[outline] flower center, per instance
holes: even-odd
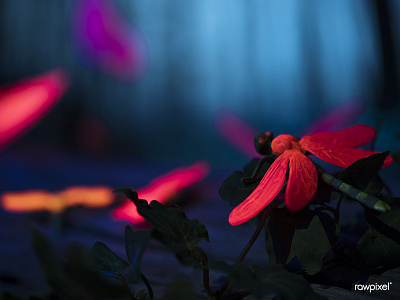
[[[293,136],[291,135],[285,134],[281,134],[274,138],[271,144],[272,153],[278,156],[282,154],[287,150],[295,150],[302,151],[301,147],[298,140]]]

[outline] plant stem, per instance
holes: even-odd
[[[343,200],[345,198],[345,194],[343,193],[341,193],[341,195],[339,199],[336,207],[336,212],[335,210],[334,216],[336,224],[339,224],[340,211],[340,207]]]
[[[236,260],[234,264],[238,264],[242,263],[242,262],[262,231],[269,215],[271,209],[270,207],[266,207],[263,211],[263,213],[260,222],[253,235]],[[219,295],[224,296],[225,292],[226,293],[225,297],[228,296],[232,288],[230,287],[229,278],[227,277],[223,285],[219,291]]]
[[[240,264],[244,259],[247,254],[257,239],[263,229],[269,214],[271,210],[272,209],[268,207],[264,209],[263,212],[260,222],[253,235],[247,244],[244,248],[239,256],[235,262],[235,264]]]
[[[327,205],[323,205],[323,206],[316,207],[314,210],[314,212],[318,212],[326,210],[331,212],[334,216],[336,213],[336,209],[332,207]]]
[[[203,282],[204,288],[208,296],[213,298],[215,296],[210,287],[209,282],[209,269],[208,258],[205,251],[200,247],[198,246],[196,246],[196,251],[200,254],[202,262],[203,270]]]
[[[133,295],[129,286],[126,279],[125,278],[122,274],[119,274],[120,279],[125,289],[127,290],[127,294],[129,295],[129,299],[133,300],[137,300]]]
[[[149,295],[150,299],[153,300],[154,294],[153,296],[153,291],[150,283],[143,273],[141,273],[141,278],[142,280],[145,284],[147,288]]]

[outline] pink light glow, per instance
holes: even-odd
[[[253,140],[256,135],[261,132],[254,128],[239,116],[231,111],[225,110],[217,114],[215,118],[215,126],[218,133],[229,143],[246,156],[250,158],[259,158],[262,156],[255,151]],[[305,135],[320,132],[333,131],[342,129],[360,116],[365,111],[365,107],[359,100],[351,100],[329,110],[308,125],[301,135]]]
[[[153,200],[156,200],[162,203],[166,203],[169,200],[177,196],[180,191],[198,182],[208,174],[210,168],[207,162],[203,161],[199,161],[188,167],[180,167],[175,169],[152,180],[149,185],[137,191],[139,199],[146,199],[149,203]],[[117,220],[128,220],[130,223],[135,224],[141,223],[145,221],[138,213],[136,207],[132,202],[127,200],[124,204],[113,211],[112,216]]]
[[[56,69],[42,75],[19,82],[8,88],[0,88],[0,149],[14,140],[24,132],[31,127],[44,116],[47,111],[53,106],[66,90],[69,84],[68,78],[65,72],[59,69]]]
[[[225,110],[217,114],[215,118],[215,127],[217,131],[221,136],[238,150],[242,153],[248,157],[255,158],[262,157],[257,152],[254,147],[254,137],[260,132],[247,123],[237,115],[231,111]]]
[[[102,70],[111,74],[121,79],[127,79],[136,78],[143,72],[145,63],[144,42],[136,31],[123,18],[112,1],[102,0],[80,0],[75,10],[72,19],[72,38],[79,53],[85,59]]]
[[[342,129],[348,125],[360,116],[365,110],[365,106],[358,100],[349,100],[351,101],[346,101],[342,104],[329,110],[322,114],[315,120],[313,120],[299,136],[303,136],[309,134],[321,132],[334,131]]]

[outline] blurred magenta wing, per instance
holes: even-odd
[[[365,145],[371,142],[376,136],[375,130],[371,127],[363,124],[358,124],[339,131],[333,132],[323,132],[307,135],[303,137],[300,141],[300,143],[303,148],[308,150],[307,147],[321,147],[330,146],[328,147],[337,146],[355,148]]]
[[[310,123],[302,132],[301,136],[314,133],[320,132],[324,132],[338,130],[344,128],[358,118],[365,110],[365,104],[358,99],[350,99],[337,106],[330,109],[324,112],[317,118]]]
[[[305,207],[311,200],[315,194],[318,184],[318,174],[315,165],[305,155],[298,151],[289,150],[289,151],[284,152],[290,154],[289,171],[289,177],[285,194],[285,203],[288,209],[293,212],[298,211]]]
[[[229,217],[229,223],[234,226],[244,223],[255,216],[269,204],[273,201],[281,189],[285,180],[286,173],[290,155],[285,152],[275,160],[266,173],[255,190],[240,204],[232,211]]]
[[[247,157],[252,158],[256,157],[260,159],[261,155],[257,153],[254,147],[254,138],[259,132],[237,114],[235,112],[225,109],[217,113],[214,118],[214,125],[216,130],[220,136]]]
[[[74,8],[71,20],[72,25],[71,29],[73,45],[78,55],[86,61],[104,71],[121,79],[135,79],[145,71],[146,60],[144,40],[136,29],[126,20],[114,1],[104,0],[80,0]]]
[[[68,88],[69,84],[68,74],[60,69],[54,69],[44,74],[31,78],[20,81],[10,87],[0,89],[0,148],[2,148],[16,139],[41,119],[55,104]]]

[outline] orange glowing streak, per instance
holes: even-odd
[[[188,167],[183,167],[177,168],[152,180],[149,185],[137,191],[139,199],[144,199],[149,202],[153,200],[156,200],[162,203],[166,203],[169,200],[177,196],[180,191],[198,182],[206,176],[209,172],[210,167],[205,161],[200,161]],[[118,220],[127,220],[133,224],[141,223],[145,221],[143,217],[138,214],[136,206],[130,201],[127,201],[111,213],[113,217]]]
[[[66,208],[81,205],[90,208],[98,208],[108,206],[114,201],[115,197],[111,188],[100,186],[95,187],[73,186],[75,187],[70,187],[58,193],[53,193],[43,190],[34,190],[22,192],[10,192],[4,193],[1,197],[1,204],[4,210],[20,213],[46,210],[55,214],[63,212]]]
[[[66,90],[69,83],[66,73],[58,68],[42,75],[19,82],[8,88],[4,87],[0,89],[0,149],[14,140],[38,121],[56,102]]]

